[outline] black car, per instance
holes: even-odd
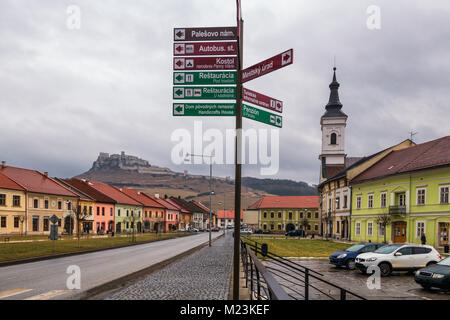
[[[425,289],[429,289],[433,287],[450,290],[450,257],[448,257],[439,262],[418,270],[415,275],[415,281],[419,284]]]
[[[305,231],[300,229],[298,230],[292,230],[286,233],[285,232],[285,236],[303,237],[305,236]]]

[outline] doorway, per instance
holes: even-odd
[[[449,245],[449,223],[445,223],[441,222],[439,224],[439,246]]]
[[[291,232],[289,231],[295,230],[295,228],[294,224],[290,223],[289,222],[286,226],[286,232]]]
[[[393,234],[394,232],[393,238],[393,242],[396,243],[402,243],[406,242],[407,234],[407,223],[402,221],[400,222],[394,222],[393,225]]]

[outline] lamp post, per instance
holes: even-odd
[[[226,197],[226,193],[224,193],[224,201],[223,203],[224,211],[223,209],[224,215],[223,219],[224,223],[223,232],[225,236],[226,226],[227,226],[226,223],[226,218],[225,220],[226,213],[225,215],[226,209],[225,203]],[[221,202],[218,202],[218,204],[222,204]]]
[[[210,181],[209,186],[210,184],[209,201],[210,202],[209,209],[209,246],[211,246],[211,234],[212,210],[212,164],[212,155],[206,156],[208,155],[199,155],[191,154],[187,153],[186,156],[185,161],[189,161],[189,157],[202,157],[202,158],[206,157],[210,158]]]
[[[71,206],[69,210],[69,206],[71,203],[71,201],[67,200],[66,203],[68,208],[69,216],[69,235],[72,235],[72,208]]]

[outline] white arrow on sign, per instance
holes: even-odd
[[[179,115],[184,115],[184,104],[175,104],[174,107],[174,114]]]
[[[185,29],[183,28],[179,29],[174,29],[174,39],[177,40],[184,40],[185,38]]]

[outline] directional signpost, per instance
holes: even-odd
[[[261,62],[243,70],[242,71],[242,83],[244,83],[251,80],[264,75],[293,63],[293,48],[282,53]]]
[[[209,71],[205,72],[202,71],[198,72],[174,72],[173,83],[176,84],[201,85],[217,85],[236,84],[236,71],[225,71],[219,72]]]
[[[245,88],[243,88],[243,100],[247,102],[252,103],[261,107],[272,110],[277,112],[282,113],[283,106],[283,102],[280,101],[262,94],[256,92]]]
[[[255,120],[256,121],[281,128],[282,126],[282,116],[274,114],[245,104],[243,104],[242,107],[242,116],[246,118]]]
[[[230,42],[208,42],[186,43],[174,43],[174,50],[173,54],[176,56],[203,55],[237,55],[237,43],[229,41]]]
[[[206,100],[225,99],[236,99],[236,88],[227,86],[227,87],[222,86],[220,87],[205,86],[199,87],[179,87],[175,86],[173,89],[173,99],[192,99],[201,100],[208,99]]]
[[[293,63],[293,48],[245,69],[242,68],[243,39],[243,21],[241,17],[240,0],[236,0],[237,12],[237,27],[178,28],[174,28],[173,63],[173,99],[178,101],[173,103],[172,110],[174,116],[235,116],[236,122],[235,184],[235,213],[233,271],[233,300],[239,299],[239,263],[241,195],[241,162],[240,155],[237,151],[242,149],[242,117],[280,128],[283,124],[282,114],[284,102],[242,87],[244,83],[289,65]],[[186,103],[177,100],[235,100],[235,103]],[[244,101],[259,107],[253,106],[241,103]],[[261,107],[277,113],[273,113],[259,108]]]
[[[235,103],[173,103],[173,116],[235,116]]]
[[[54,241],[58,239],[58,227],[57,223],[59,222],[59,218],[55,215],[53,215],[50,219],[50,220],[52,223],[50,233],[50,240],[52,240],[52,252],[54,252]]]
[[[174,70],[235,70],[237,65],[235,57],[191,57],[187,58],[183,57],[184,58],[174,58],[174,62],[173,67]]]

